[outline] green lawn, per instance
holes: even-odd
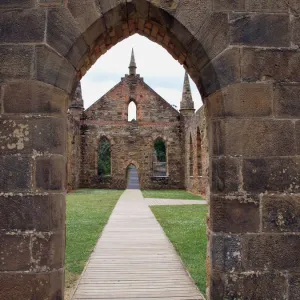
[[[123,191],[109,190],[79,190],[75,193],[69,194],[67,196],[66,238],[66,288],[72,286],[81,273],[104,227],[107,222],[112,211],[116,203]]]
[[[206,282],[206,250],[207,246],[206,225],[207,205],[186,205],[184,206],[152,206],[151,208],[156,218],[163,228],[167,236],[174,246],[199,289],[205,296]]]
[[[154,198],[171,199],[175,199],[194,200],[202,200],[204,199],[200,196],[192,194],[184,190],[144,190],[142,191],[144,198]]]

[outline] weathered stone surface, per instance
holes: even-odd
[[[36,0],[1,0],[0,7],[1,8],[7,9],[10,8],[27,8],[34,7],[36,3]]]
[[[274,101],[274,111],[276,116],[281,117],[300,117],[300,105],[299,101],[300,95],[300,85],[283,84],[279,84],[275,86]]]
[[[300,200],[299,196],[279,195],[275,195],[273,196],[264,196],[262,202],[262,213],[263,227],[263,231],[268,232],[300,232]]]
[[[6,192],[27,190],[31,189],[31,178],[32,162],[31,158],[24,157],[10,156],[0,156],[0,188],[2,192]]]
[[[127,15],[126,0],[119,0],[105,1],[101,0],[100,3],[101,12],[104,16],[105,24],[107,29],[111,29],[118,25],[123,24],[121,23],[127,22]]]
[[[238,175],[239,171],[239,159],[233,158],[222,158],[218,159],[213,159],[212,164],[212,191],[217,193],[221,192],[226,193],[237,191],[239,186],[240,182]]]
[[[210,214],[211,230],[214,232],[239,233],[252,232],[258,232],[260,225],[259,200],[255,197],[248,196],[248,197],[243,196],[237,197],[231,197],[212,195],[210,199]]]
[[[263,273],[233,274],[228,276],[228,283],[226,287],[226,291],[224,297],[226,299],[286,299],[285,295],[287,290],[286,278],[283,274],[275,273],[271,273],[265,272]]]
[[[241,66],[241,72],[242,80],[247,81],[276,81],[283,82],[285,81],[300,82],[299,65],[298,65],[300,54],[300,52],[295,51],[272,49],[265,50],[260,48],[258,49],[248,49],[244,48],[242,51]]]
[[[88,48],[74,19],[69,10],[65,9],[50,9],[48,13],[47,36],[47,40],[48,44],[52,47],[59,53],[67,58],[71,62],[74,67],[79,67],[79,64],[82,63],[83,58],[84,54],[88,52]]]
[[[69,93],[73,87],[73,83],[75,75],[75,70],[73,66],[65,59],[49,48],[45,46],[36,46],[36,67],[37,71],[36,78],[38,80],[46,83],[51,84],[64,90]]]
[[[48,273],[42,272],[44,273],[0,273],[0,284],[2,288],[0,290],[0,299],[10,299],[14,300],[21,299],[42,299],[46,297],[49,299],[62,299],[63,291],[63,283],[64,279],[63,270],[59,270]]]
[[[288,289],[289,299],[292,300],[296,300],[300,298],[300,273],[298,272],[294,272],[290,274],[289,273],[288,282]]]
[[[214,146],[213,150],[215,155],[231,155],[262,156],[267,156],[296,155],[296,145],[294,137],[291,133],[294,131],[294,125],[292,121],[284,120],[272,120],[266,119],[262,120],[254,119],[241,119],[229,118],[223,121],[218,121],[213,123],[213,131],[216,136],[214,139]]]
[[[0,41],[7,43],[22,43],[39,42],[43,42],[46,23],[46,11],[39,9],[34,9],[30,10],[23,10],[5,11],[1,12],[0,17],[0,29],[1,27],[0,36]]]
[[[10,234],[0,233],[0,248],[1,258],[0,271],[22,271],[29,270],[31,265],[30,237],[29,235],[25,236],[14,234]]]
[[[277,1],[269,0],[245,0],[246,6],[246,10],[248,11],[261,12],[288,12],[289,6],[287,1],[283,0],[275,0]]]
[[[287,47],[290,45],[289,24],[289,14],[250,14],[234,13],[230,15],[230,40],[231,44],[238,44],[251,46],[272,47]]]
[[[300,237],[299,235],[287,234],[252,234],[250,235],[245,235],[242,240],[242,256],[243,267],[247,270],[253,270],[251,271],[259,270],[263,271],[266,267],[270,270],[287,270],[295,268],[296,269],[300,267],[300,259],[299,255]]]
[[[299,167],[300,163],[297,158],[268,158],[264,159],[245,159],[243,163],[243,173],[244,189],[248,191],[257,192],[263,192],[267,191],[270,192],[274,191],[279,192],[284,192],[299,193],[300,189],[299,179],[300,174]]]
[[[300,46],[300,17],[297,17],[293,19],[292,26],[292,41],[295,45]]]
[[[219,89],[240,81],[240,50],[236,48],[232,48],[224,51],[218,56],[214,59],[206,66],[202,69],[199,84],[202,88],[203,95],[208,96],[213,93]]]
[[[212,264],[212,268],[215,274],[217,270],[218,272],[227,271],[236,271],[241,270],[241,243],[239,235],[233,235],[225,234],[227,235],[219,234],[213,234],[210,241],[211,245],[211,250],[210,257]]]
[[[41,270],[46,267],[53,269],[58,269],[64,266],[65,250],[65,237],[63,233],[55,233],[53,234],[43,234],[43,236],[39,235],[32,237],[32,249],[33,267]]]
[[[36,161],[36,171],[35,173],[36,187],[41,190],[65,190],[65,172],[66,166],[63,158],[59,157],[53,157],[49,158],[45,157],[39,157]]]
[[[297,121],[295,124],[296,136],[297,152],[298,156],[300,153],[300,121]]]
[[[64,91],[47,84],[37,81],[16,81],[5,85],[3,96],[3,100],[4,113],[64,113],[66,109],[68,102],[68,96]]]
[[[256,117],[263,116],[271,116],[272,112],[273,102],[273,88],[272,84],[246,83],[237,84],[231,85],[211,95],[208,99],[207,104],[212,117],[218,117],[231,116],[242,117],[246,117],[252,116]]]
[[[215,11],[244,11],[245,9],[245,0],[212,0],[213,4],[213,7]]]
[[[34,230],[46,232],[64,229],[65,223],[64,210],[65,212],[65,199],[63,195],[52,195],[42,196],[0,196],[0,229],[19,230]]]
[[[28,79],[31,77],[33,70],[33,58],[34,50],[33,46],[25,45],[27,46],[13,45],[10,46],[6,45],[0,45],[0,66],[1,64],[0,73],[0,83],[8,79]]]
[[[62,118],[49,118],[30,120],[27,119],[10,121],[6,120],[0,121],[1,127],[0,134],[7,137],[0,140],[0,153],[9,154],[25,153],[30,154],[34,152],[34,151],[61,154],[65,153],[65,134],[63,130],[66,128],[66,121]]]

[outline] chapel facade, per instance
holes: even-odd
[[[207,183],[208,166],[207,159],[206,132],[204,111],[200,109],[195,113],[188,75],[185,74],[180,111],[178,111],[146,84],[141,76],[136,73],[137,68],[133,50],[128,74],[108,92],[86,110],[84,108],[80,83],[76,90],[69,110],[68,121],[68,190],[79,188],[97,188],[126,189],[128,180],[128,170],[133,167],[137,170],[140,189],[186,189],[198,193],[205,194]],[[128,116],[133,113],[134,118]]]

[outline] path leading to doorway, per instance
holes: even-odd
[[[73,297],[74,300],[85,299],[118,299],[127,300],[131,299],[156,300],[162,299],[177,300],[200,300],[204,299],[186,271],[175,250],[155,218],[139,190],[126,190],[120,198],[95,248],[83,273]]]

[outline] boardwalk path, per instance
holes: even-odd
[[[155,300],[162,299],[175,300],[204,299],[195,285],[186,272],[176,252],[156,220],[139,190],[126,190],[118,202],[100,238],[76,289],[73,299],[120,299],[124,300],[131,299]]]

